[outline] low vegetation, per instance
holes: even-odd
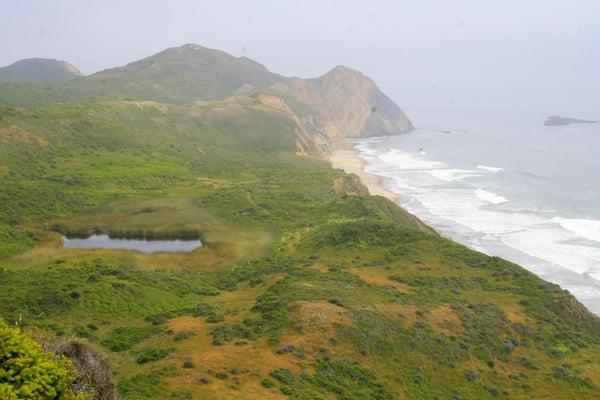
[[[9,324],[50,336],[57,342],[73,338],[108,358],[120,396],[132,399],[239,399],[278,398],[309,399],[484,399],[507,398],[597,399],[600,395],[600,322],[565,291],[502,259],[489,257],[442,238],[384,198],[363,196],[360,189],[341,194],[334,181],[345,174],[318,160],[296,154],[295,124],[290,118],[248,96],[216,102],[175,106],[148,102],[112,101],[49,105],[39,108],[0,107],[0,132],[20,132],[0,137],[0,314]],[[62,249],[60,234],[106,233],[124,236],[180,237],[200,234],[205,246],[188,253],[143,254],[124,250]],[[36,361],[51,366],[44,371],[55,381],[56,398],[67,398],[74,375],[67,362],[43,354],[31,339],[4,325],[1,352],[17,336]],[[3,355],[0,376],[1,398],[20,398],[8,391],[25,390],[26,382],[7,381],[7,364]]]

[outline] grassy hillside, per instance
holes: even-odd
[[[8,66],[0,68],[0,83],[13,83],[34,82],[41,83],[60,82],[74,79],[82,75],[77,68],[66,62],[52,59],[32,58],[18,61]]]
[[[354,181],[320,161],[296,155],[297,126],[290,116],[247,96],[204,104],[170,105],[151,102],[102,101],[28,109],[7,106],[0,109],[0,316],[33,332],[58,339],[76,336],[109,357],[123,399],[482,399],[509,398],[596,399],[600,397],[600,322],[567,293],[511,263],[472,251],[430,232],[409,215],[384,198],[358,195],[362,190],[342,190]],[[122,250],[62,250],[59,231],[74,233],[101,232],[150,232],[172,236],[198,231],[206,245],[188,254],[143,254]]]
[[[24,106],[45,105],[57,102],[74,102],[104,99],[143,99],[178,104],[201,100],[214,100],[221,99],[234,95],[246,94],[257,88],[265,88],[282,79],[279,75],[270,72],[262,65],[245,57],[235,57],[219,50],[215,50],[192,44],[171,48],[146,58],[121,67],[105,70],[95,74],[66,82],[47,84],[21,84],[11,83],[3,84],[0,78],[0,104],[7,104]]]
[[[25,107],[47,106],[58,103],[74,103],[105,100],[152,101],[179,105],[199,101],[213,101],[235,96],[262,96],[265,103],[295,116],[295,120],[303,132],[302,151],[324,160],[332,148],[346,146],[345,138],[403,133],[412,129],[411,122],[395,103],[379,90],[374,81],[359,72],[346,67],[338,66],[322,76],[314,79],[286,78],[270,72],[262,65],[245,57],[235,57],[219,50],[210,49],[194,44],[189,44],[168,49],[151,56],[124,66],[105,70],[89,76],[65,82],[37,84],[31,82],[0,84],[0,104]]]

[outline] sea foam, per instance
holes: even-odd
[[[492,192],[481,189],[476,189],[475,191],[475,195],[480,199],[496,205],[498,204],[502,204],[508,202],[508,200],[504,197]]]
[[[386,163],[401,167],[402,169],[415,170],[420,170],[435,169],[441,167],[443,164],[437,161],[432,161],[420,159],[405,152],[396,149],[392,149],[389,151],[378,156],[380,160]],[[365,152],[362,148],[360,152]]]
[[[474,172],[476,171],[461,169],[435,169],[425,171],[432,176],[440,180],[448,182],[452,182],[461,180],[466,178],[479,176],[481,175]]]
[[[555,217],[551,220],[561,225],[565,229],[587,239],[595,241],[600,242],[600,221],[591,219],[573,219],[567,218]]]
[[[496,173],[499,172],[503,171],[504,169],[499,167],[495,167],[482,165],[481,164],[476,166],[477,169],[483,170]]]
[[[457,182],[469,175],[477,174],[477,170],[483,171],[498,172],[503,169],[479,165],[473,170],[448,168],[443,162],[431,160],[395,149],[371,152],[365,152],[367,145],[359,150],[369,163],[367,168],[376,174],[386,176],[389,180],[390,189],[405,195],[403,205],[436,227],[462,226],[471,232],[466,235],[471,246],[485,252],[491,244],[497,243],[557,267],[561,267],[579,274],[585,274],[594,278],[600,278],[600,273],[594,269],[600,259],[600,248],[591,247],[579,241],[583,238],[600,241],[600,221],[594,220],[558,218],[527,208],[518,208],[509,210],[492,207],[509,202],[507,198],[491,191],[471,186],[466,182]],[[425,176],[430,176],[448,183],[446,186],[431,185]],[[547,272],[549,267],[543,267],[535,273]]]
[[[583,171],[597,163],[597,157],[588,143],[579,148],[582,156],[572,159],[573,165],[557,166],[554,157],[545,157],[539,160],[532,157],[513,156],[514,148],[501,141],[496,142],[498,129],[493,126],[482,129],[482,134],[462,137],[458,135],[441,135],[436,131],[424,131],[419,134],[385,138],[379,143],[359,143],[357,147],[372,172],[384,177],[389,189],[402,194],[400,198],[403,206],[444,235],[485,253],[502,257],[523,265],[532,272],[569,290],[593,311],[600,315],[600,219],[596,214],[600,209],[592,200],[598,198],[598,188],[586,188],[588,177],[573,170]],[[548,132],[516,127],[515,131],[526,134],[512,136],[530,146],[537,149],[541,141],[547,138]],[[553,154],[562,154],[563,149],[545,145],[543,150]],[[569,215],[574,209],[589,209],[587,216]],[[600,140],[595,133],[583,142],[595,143]],[[572,143],[565,134],[565,143]],[[493,160],[484,157],[493,154]],[[569,186],[575,195],[569,195]]]

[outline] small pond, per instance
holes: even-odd
[[[182,240],[178,239],[172,240],[154,240],[140,239],[112,238],[105,234],[99,235],[92,235],[86,238],[68,238],[63,236],[63,247],[74,249],[124,249],[135,250],[143,253],[166,252],[190,252],[202,246],[202,242],[198,239],[194,240]]]

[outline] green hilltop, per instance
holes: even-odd
[[[600,397],[600,321],[564,290],[507,261],[476,252],[440,236],[392,202],[380,196],[370,196],[358,178],[330,167],[326,153],[348,135],[366,135],[373,123],[384,133],[399,133],[411,128],[407,117],[366,78],[354,71],[335,69],[328,85],[284,79],[249,60],[188,44],[129,65],[46,88],[30,84],[2,85],[0,113],[0,316],[45,343],[77,342],[102,355],[113,370],[117,394],[123,399],[563,399]],[[141,253],[123,250],[62,249],[61,234],[84,236],[93,233],[171,238],[199,234],[205,246],[189,253]],[[358,100],[349,102],[339,82],[353,82]],[[85,390],[105,394],[106,384],[91,380]],[[329,96],[329,110],[320,109],[323,100],[307,95]],[[36,91],[47,93],[40,103],[27,98]],[[346,119],[336,107],[345,105],[352,111]]]
[[[193,44],[187,44],[183,46],[165,50],[154,55],[121,67],[109,69],[68,82],[56,82],[49,85],[20,85],[10,84],[0,85],[0,103],[26,106],[48,104],[56,102],[75,102],[102,99],[143,99],[178,104],[201,100],[214,100],[221,99],[234,95],[246,94],[255,89],[263,89],[282,79],[279,75],[270,72],[262,65],[246,57],[234,57],[222,51],[207,48]]]
[[[66,62],[52,59],[32,58],[18,61],[8,66],[0,68],[0,83],[23,83],[27,82],[36,83],[46,83],[67,81],[81,76],[80,71],[74,66]]]

